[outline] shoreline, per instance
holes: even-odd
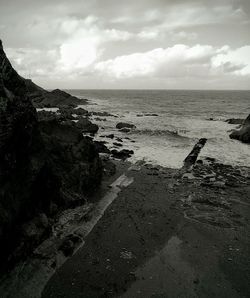
[[[221,211],[230,213],[230,203],[236,206],[250,209],[250,204],[243,197],[239,200],[232,195],[231,190],[236,190],[236,194],[243,190],[246,186],[249,194],[250,189],[249,176],[250,168],[242,168],[242,173],[248,171],[248,173],[241,176],[242,181],[246,178],[246,182],[236,181],[236,185],[227,186],[216,183],[212,178],[210,173],[210,178],[205,177],[211,170],[209,164],[203,166],[207,168],[205,174],[201,169],[202,165],[199,165],[196,175],[201,171],[201,177],[195,177],[191,171],[185,172],[180,174],[178,170],[147,164],[143,162],[131,165],[129,162],[124,162],[116,161],[117,170],[116,175],[107,178],[100,192],[95,196],[94,203],[90,206],[81,206],[71,210],[79,210],[84,221],[78,219],[78,223],[74,226],[74,219],[71,219],[72,230],[66,225],[66,229],[62,227],[61,234],[65,233],[61,240],[66,240],[73,235],[81,236],[81,242],[77,243],[70,255],[66,257],[59,247],[58,242],[53,239],[48,240],[43,243],[34,251],[33,256],[29,261],[19,265],[6,280],[1,282],[1,292],[7,293],[5,297],[23,297],[29,293],[31,296],[24,297],[51,297],[46,294],[41,295],[48,281],[56,277],[55,273],[61,270],[68,261],[75,258],[74,256],[84,250],[85,245],[89,242],[89,238],[96,229],[95,225],[99,227],[98,220],[103,221],[102,217],[113,216],[111,211],[119,202],[121,197],[127,200],[130,196],[130,187],[134,189],[133,193],[147,193],[144,185],[140,186],[143,180],[148,179],[149,184],[154,188],[159,186],[158,180],[164,182],[164,193],[159,192],[160,198],[165,193],[173,199],[168,199],[164,204],[173,205],[169,211],[172,219],[177,211],[179,220],[191,222],[202,229],[207,227],[232,231],[236,228],[235,233],[240,230],[242,225],[237,222],[237,217],[235,222],[226,217],[224,220],[219,217]],[[217,169],[222,175],[220,168],[226,167],[222,171],[224,171],[225,177],[229,174],[236,177],[232,172],[232,168],[224,165],[218,165]],[[117,190],[116,195],[108,204],[104,203],[106,197],[113,193],[116,184],[121,186]],[[214,198],[215,201],[206,198],[208,194],[210,199],[213,193],[224,197],[223,201]],[[122,186],[124,172],[127,177],[133,177],[133,181],[126,183]],[[196,193],[196,187],[198,198],[196,200],[186,194],[192,189],[191,193]],[[173,238],[168,245],[179,245],[178,239]],[[99,208],[100,204],[105,206],[100,217]],[[199,210],[193,211],[193,206],[204,206]],[[133,209],[133,203],[136,199],[132,197],[129,206]],[[156,232],[161,226],[151,228]],[[157,257],[154,252],[149,259]],[[152,199],[146,204],[155,204]],[[75,218],[79,217],[79,212],[75,212]],[[67,219],[69,210],[64,211]],[[17,276],[17,271],[19,278],[16,282],[14,277]],[[53,297],[57,297],[57,293],[53,292]],[[86,208],[86,214],[81,212]],[[94,228],[90,236],[87,235]],[[143,204],[147,203],[144,198]],[[177,200],[173,198],[180,196]],[[203,214],[208,212],[209,216]],[[200,197],[201,193],[205,198]],[[227,197],[229,192],[231,197]],[[150,210],[154,209],[151,205]],[[203,182],[204,186],[200,186]],[[108,205],[112,202],[112,206]],[[90,223],[94,221],[94,225]],[[9,283],[14,281],[14,284]]]
[[[122,190],[119,196],[106,211],[103,217],[86,240],[85,246],[81,249],[63,265],[47,284],[42,297],[60,297],[63,293],[67,297],[80,297],[83,286],[86,297],[99,297],[104,294],[113,297],[121,296],[128,297],[137,297],[155,295],[190,296],[196,294],[202,298],[207,291],[214,291],[216,297],[227,294],[235,297],[249,293],[248,282],[248,275],[238,272],[238,259],[240,255],[241,265],[248,272],[247,266],[249,238],[249,215],[250,205],[248,201],[249,186],[249,167],[246,179],[241,176],[242,182],[237,180],[234,185],[229,178],[232,173],[232,168],[214,165],[218,172],[219,176],[224,174],[229,179],[226,187],[207,176],[210,168],[208,164],[204,174],[201,164],[195,171],[198,177],[192,177],[192,173],[180,173],[175,170],[158,167],[147,164],[142,164],[137,167],[132,167],[128,174],[134,178],[134,182]],[[237,278],[226,275],[228,269],[237,271]],[[166,270],[166,265],[175,268],[176,272]],[[182,282],[177,285],[175,281],[176,274]],[[220,279],[219,286],[213,285],[216,279]],[[220,268],[220,262],[224,263],[225,269]],[[198,269],[194,263],[193,258],[198,262]],[[211,272],[215,273],[214,277],[210,277]],[[164,282],[169,279],[174,283]],[[65,283],[61,289],[62,279]],[[242,198],[237,200],[240,193]],[[209,264],[206,269],[205,264]]]
[[[219,163],[212,158],[201,158],[193,167],[184,169],[164,167],[160,165],[149,163],[144,160],[130,161],[130,158],[126,161],[118,160],[111,157],[105,158],[105,154],[100,153],[108,172],[110,165],[105,163],[110,162],[115,164],[116,171],[106,176],[102,183],[102,187],[88,200],[92,202],[71,209],[67,209],[58,214],[52,229],[52,236],[41,243],[25,261],[18,264],[0,283],[0,292],[4,293],[5,297],[29,297],[33,298],[50,297],[43,293],[51,283],[59,271],[76,255],[84,250],[89,238],[89,234],[106,215],[119,198],[124,196],[123,192],[128,192],[130,185],[138,192],[145,193],[147,187],[140,187],[141,181],[149,178],[148,183],[153,188],[160,183],[154,181],[158,179],[163,180],[165,184],[164,188],[160,191],[160,196],[168,195],[176,197],[177,192],[182,199],[178,198],[165,203],[170,207],[171,217],[178,213],[178,220],[190,222],[196,225],[215,227],[222,229],[231,229],[236,223],[227,217],[220,219],[222,209],[227,215],[227,210],[230,210],[230,204],[239,204],[249,208],[249,203],[237,199],[227,193],[234,184],[241,183],[237,179],[227,186],[221,177],[227,179],[227,175],[245,179],[244,172],[248,172],[248,187],[250,167],[234,166]],[[182,242],[179,237],[172,235],[167,242],[166,246],[174,253]],[[165,253],[161,243],[161,247],[147,256],[145,262]],[[132,289],[123,297],[130,297],[142,285],[135,280],[132,284]],[[224,197],[228,194],[230,203],[225,199],[210,198],[211,194],[221,195]],[[106,137],[105,141],[110,141],[110,146],[114,145],[113,141],[121,137],[116,135],[112,137]],[[199,189],[191,191],[191,195],[186,195],[191,186]],[[221,169],[222,173],[214,175],[215,170]],[[192,194],[197,191],[198,199],[194,199]],[[109,136],[109,132],[102,130],[103,135]],[[153,233],[159,233],[155,230],[163,227],[153,228]],[[53,291],[52,297],[57,297],[57,293]],[[103,138],[97,138],[101,144]],[[144,269],[138,269],[141,275]],[[124,197],[132,195],[126,193]],[[126,133],[123,137],[128,138]],[[122,142],[121,148],[125,147]],[[249,186],[247,193],[250,193]],[[236,171],[237,175],[232,174]],[[106,142],[104,147],[108,146]],[[180,224],[176,222],[177,227]],[[241,188],[244,186],[236,186]]]
[[[250,278],[249,260],[250,234],[250,167],[238,167],[220,163],[215,159],[218,147],[212,146],[213,157],[205,147],[204,152],[208,157],[197,158],[214,128],[219,144],[224,143],[222,155],[231,154],[229,159],[235,156],[235,149],[244,148],[240,143],[235,143],[225,136],[225,132],[212,120],[208,128],[198,121],[198,132],[194,129],[192,115],[218,113],[224,109],[224,97],[212,98],[210,105],[203,109],[204,98],[198,98],[195,110],[191,107],[182,119],[184,101],[189,104],[190,97],[180,97],[181,103],[179,110],[174,101],[169,100],[167,108],[157,97],[150,98],[141,96],[136,108],[128,109],[122,96],[116,98],[117,106],[108,112],[99,107],[99,111],[89,111],[84,108],[89,101],[85,98],[81,99],[58,89],[49,92],[22,77],[14,70],[5,53],[0,40],[1,79],[0,90],[2,103],[0,107],[1,163],[0,237],[3,244],[0,257],[2,261],[0,287],[0,296],[8,298],[69,297],[112,297],[173,297],[241,297],[250,296],[249,282]],[[131,149],[133,142],[136,149],[146,150],[142,156],[154,159],[155,150],[162,146],[161,156],[174,164],[181,138],[184,140],[185,156],[181,156],[181,165],[176,169],[150,164]],[[246,143],[250,143],[250,114],[239,129],[229,136]],[[109,122],[104,117],[113,117],[112,133],[91,121]],[[175,117],[169,118],[163,130],[159,129],[157,119],[172,113]],[[136,131],[142,134],[148,132],[145,137],[154,147],[134,139]],[[187,132],[191,132],[191,138],[179,136],[175,120]],[[162,138],[151,140],[153,123],[160,133]],[[57,106],[57,113],[35,110],[39,108]],[[229,110],[235,113],[235,107],[242,116],[242,110],[233,104]],[[98,131],[102,131],[102,141],[95,138]],[[134,155],[138,160],[133,164],[128,160]],[[128,113],[128,120],[124,115],[123,105]],[[140,127],[142,121],[151,127]],[[214,108],[214,102],[219,102],[218,110]],[[248,102],[243,98],[241,109]],[[131,111],[138,121],[129,117]],[[228,119],[234,123],[242,119]],[[175,140],[175,146],[166,146]],[[228,100],[232,102],[236,99],[231,96]],[[160,111],[151,111],[152,106]]]

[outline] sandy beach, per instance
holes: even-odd
[[[80,297],[227,297],[249,297],[249,241],[250,237],[249,214],[249,194],[250,188],[248,168],[233,168],[206,160],[203,165],[196,165],[192,171],[184,172],[143,163],[132,165],[128,162],[116,161],[116,175],[106,178],[102,188],[96,196],[97,202],[89,211],[84,221],[79,221],[72,234],[79,235],[85,233],[84,242],[75,246],[73,256],[67,256],[61,264],[56,254],[54,261],[46,258],[46,252],[51,254],[51,250],[43,250],[44,255],[36,256],[36,267],[30,272],[27,261],[22,268],[20,278],[6,288],[4,297],[41,297]],[[39,271],[45,263],[52,269],[49,276]],[[110,195],[116,187],[120,190],[110,199]],[[99,206],[104,206],[101,212]],[[74,219],[69,224],[73,225]]]
[[[56,272],[44,289],[42,297],[84,297],[102,297],[233,297],[246,297],[250,294],[248,285],[249,277],[249,208],[248,195],[250,190],[249,179],[244,178],[230,187],[212,186],[201,185],[199,179],[185,178],[181,177],[177,179],[173,178],[176,173],[172,170],[145,165],[130,168],[125,172],[128,177],[132,177],[134,181],[122,190],[86,239],[85,245]],[[225,175],[230,174],[225,170]]]

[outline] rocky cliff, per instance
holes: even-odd
[[[45,97],[46,91],[21,77],[12,67],[4,51],[0,40],[0,241],[1,245],[0,252],[0,262],[9,258],[21,256],[41,240],[44,235],[49,232],[49,219],[52,215],[63,207],[84,202],[88,193],[95,190],[100,183],[102,174],[102,166],[97,152],[91,139],[83,137],[79,129],[69,125],[60,123],[55,119],[38,122],[36,111],[31,102],[32,96],[40,91]],[[57,91],[53,93],[61,93]]]
[[[36,108],[51,107],[63,107],[68,106],[75,107],[78,105],[83,105],[87,103],[87,99],[80,99],[67,93],[67,92],[57,89],[54,90],[50,92],[43,89],[35,84],[30,80],[25,80],[26,85],[29,91],[29,97],[33,104]]]
[[[242,125],[240,129],[238,130],[233,131],[230,135],[230,138],[239,140],[243,142],[244,143],[250,143],[250,114],[245,120]]]

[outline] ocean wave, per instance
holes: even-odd
[[[154,129],[156,130],[146,129],[137,129],[134,131],[133,132],[141,135],[158,136],[169,136],[175,138],[186,139],[190,139],[189,137],[181,135],[178,131],[179,130],[162,130]]]

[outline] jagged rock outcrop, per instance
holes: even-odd
[[[91,122],[87,116],[85,117],[82,116],[84,110],[67,108],[68,109],[59,109],[57,113],[56,113],[49,111],[43,111],[45,110],[38,111],[38,121],[47,121],[56,120],[60,123],[65,125],[66,124],[75,128],[75,129],[79,129],[79,132],[86,133],[94,134],[98,132],[99,126]],[[78,115],[76,114],[74,115],[75,111],[76,111],[79,110]],[[88,115],[88,111],[86,111],[85,115]],[[70,121],[73,120],[75,121]]]
[[[27,87],[29,92],[28,95],[33,104],[36,108],[51,107],[69,107],[67,106],[75,107],[78,105],[82,105],[87,103],[87,99],[80,99],[76,97],[69,94],[68,93],[58,89],[56,89],[50,92],[40,87],[35,84],[30,80],[25,80],[25,83]]]
[[[247,117],[239,130],[235,130],[230,134],[230,138],[238,140],[244,143],[250,143],[250,115],[247,116],[249,117]]]
[[[51,92],[44,89],[37,85],[29,79],[25,79],[20,76],[19,75],[19,80],[23,80],[25,87],[28,91],[27,95],[32,102],[34,106],[34,107],[38,108],[49,107],[75,107],[78,105],[83,105],[87,103],[87,99],[81,99],[71,95],[68,93],[59,89],[56,89],[52,91]]]
[[[42,225],[45,229],[41,229],[41,221],[37,220],[30,225],[24,224],[35,218],[41,218],[45,219],[63,206],[84,202],[86,194],[97,188],[101,180],[102,172],[101,162],[94,144],[91,139],[83,137],[79,130],[73,126],[63,125],[53,117],[38,121],[36,111],[31,102],[30,92],[32,88],[37,91],[40,87],[34,85],[29,80],[29,85],[12,67],[4,52],[0,40],[0,244],[0,262],[7,259],[15,249],[19,247],[15,252],[15,257],[20,256],[39,241],[44,233],[48,233],[48,225]],[[36,231],[40,231],[38,236]]]

